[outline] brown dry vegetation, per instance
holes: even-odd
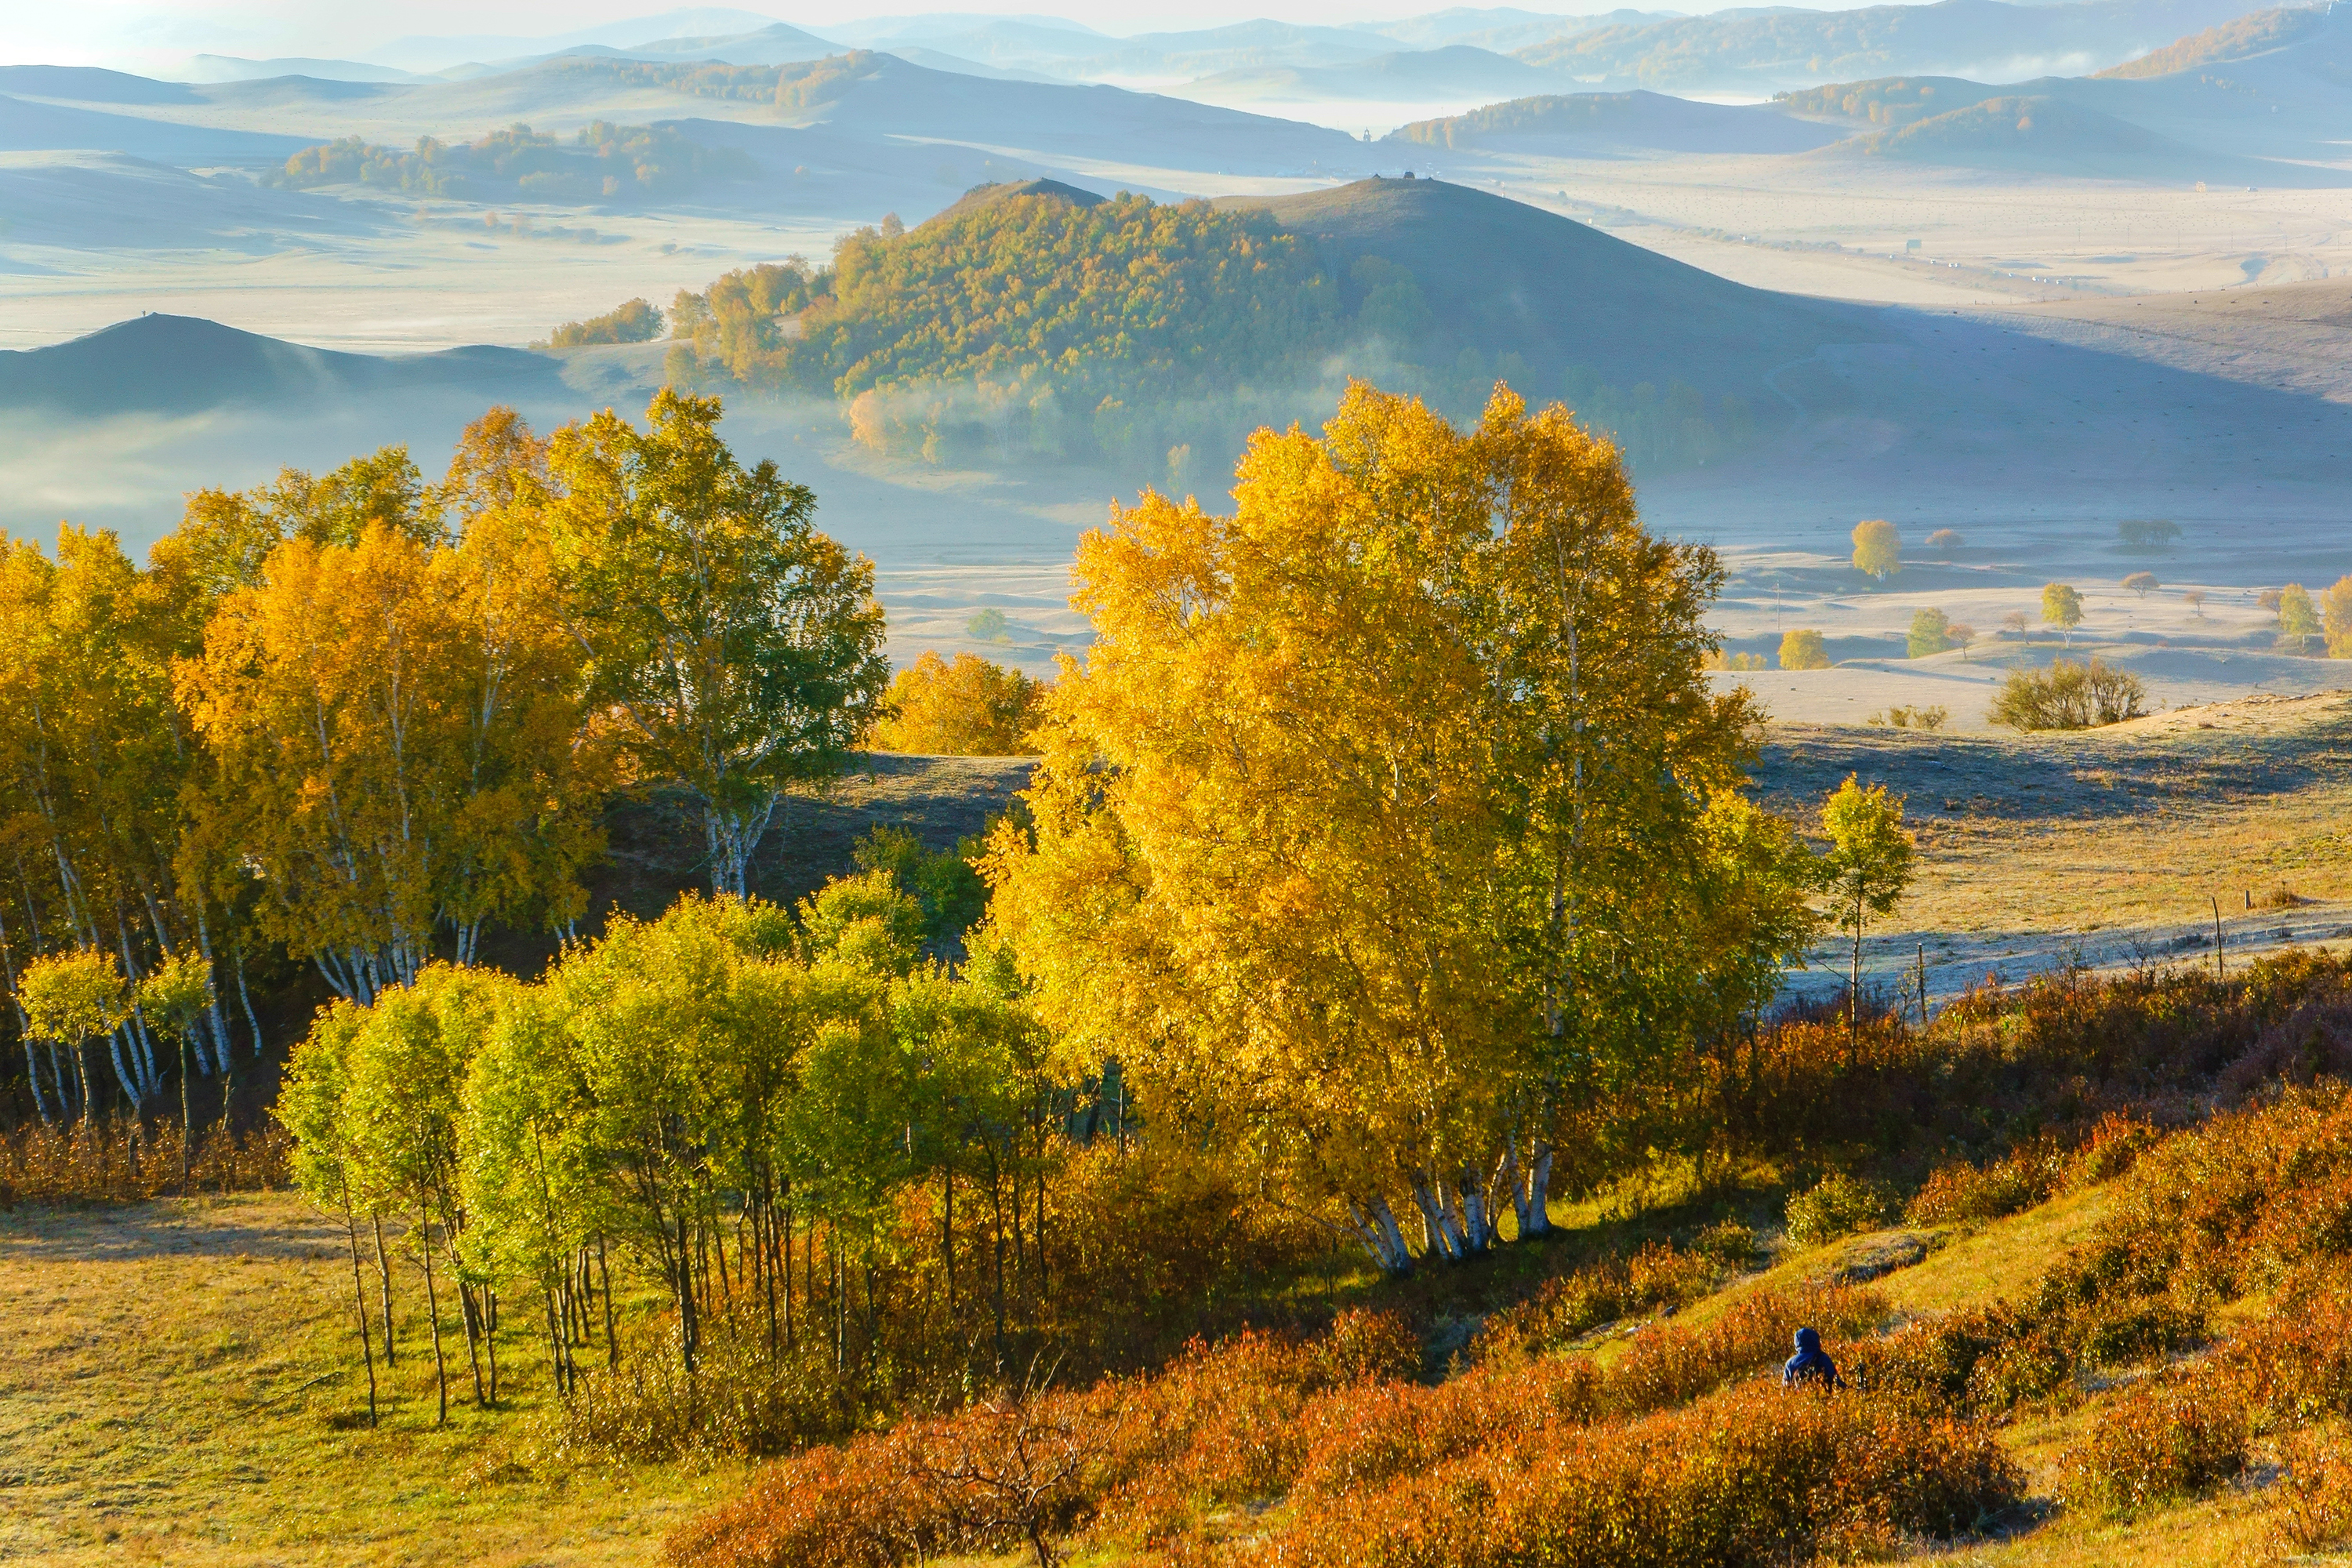
[[[2073,734],[1926,733],[1832,726],[1776,725],[1759,773],[1768,804],[1799,817],[1850,772],[1907,796],[1906,821],[1919,839],[1918,879],[1895,916],[1876,930],[1879,951],[1905,961],[1924,942],[1937,991],[1958,989],[1997,967],[2016,978],[2019,959],[2049,958],[2077,940],[2098,966],[2210,954],[2213,900],[2219,900],[2231,962],[2282,944],[2282,929],[2301,941],[2352,937],[2352,695],[2335,693],[2299,699],[2251,697]],[[2307,901],[2287,911],[2262,907],[2264,895],[2283,886]]]

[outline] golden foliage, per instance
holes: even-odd
[[[1571,1140],[1580,1163],[1607,1157],[1574,1132],[1569,1079],[1610,1091],[1661,1070],[1695,1005],[1692,974],[1728,974],[1748,950],[1701,948],[1694,909],[1709,897],[1741,904],[1756,835],[1727,831],[1723,862],[1710,859],[1701,825],[1712,792],[1731,790],[1751,719],[1745,693],[1710,698],[1698,666],[1710,640],[1699,618],[1720,577],[1711,552],[1655,541],[1640,528],[1618,456],[1556,406],[1536,415],[1499,386],[1479,426],[1461,433],[1418,404],[1356,384],[1321,437],[1261,431],[1240,466],[1232,517],[1150,494],[1081,542],[1076,579],[1097,636],[1083,667],[1068,664],[1045,708],[1044,763],[1027,796],[1035,837],[1001,831],[992,847],[993,915],[1068,1050],[1130,1067],[1163,1114],[1352,1213],[1368,1246],[1391,1268],[1405,1261],[1384,1194],[1409,1190],[1441,1255],[1486,1245],[1496,1152],[1516,1137]]]
[[[928,650],[911,666],[898,671],[884,700],[884,715],[870,732],[869,742],[877,750],[908,753],[992,756],[1027,754],[1035,751],[1028,737],[1046,689],[1024,674],[968,653],[958,655],[951,664]]]
[[[1857,569],[1881,581],[1900,572],[1902,565],[1902,542],[1899,531],[1886,520],[1866,520],[1856,524],[1852,534],[1853,563]]]

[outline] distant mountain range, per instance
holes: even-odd
[[[1623,8],[1575,16],[1510,8],[1455,8],[1376,25],[1308,26],[1263,19],[1204,28],[1118,37],[1061,18],[943,15],[885,18],[809,30],[747,9],[682,10],[540,37],[490,35],[402,38],[340,60],[195,56],[175,76],[210,82],[278,75],[383,81],[488,76],[582,51],[633,58],[782,65],[858,48],[883,49],[939,70],[1159,88],[1203,95],[1339,97],[1423,79],[1437,90],[1569,92],[1582,88],[1763,95],[1838,80],[1902,73],[1960,75],[1997,80],[2100,71],[2244,15],[2247,0],[2067,0],[2044,5],[1987,0],[1942,0],[1835,11],[1751,6],[1697,16]],[[1459,50],[1487,56],[1474,70]],[[1289,83],[1277,73],[1309,73]]]

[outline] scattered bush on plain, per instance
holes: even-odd
[[[2084,729],[2108,725],[2141,717],[2146,710],[2146,688],[2135,674],[2110,667],[2095,658],[2086,664],[2061,658],[2045,670],[2014,669],[2006,677],[1987,715],[1989,722],[2027,731]]]

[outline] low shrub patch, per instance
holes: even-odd
[[[1241,1562],[1286,1568],[1570,1568],[1633,1563],[1663,1568],[1783,1563],[1819,1552],[1885,1551],[1905,1536],[1952,1534],[2013,1503],[2021,1491],[2019,1473],[1988,1430],[1965,1423],[1925,1417],[1899,1404],[1863,1395],[1790,1392],[1761,1380],[1623,1426],[1549,1428],[1530,1437],[1496,1443],[1383,1490],[1305,1505],[1282,1527],[1236,1554]]]

